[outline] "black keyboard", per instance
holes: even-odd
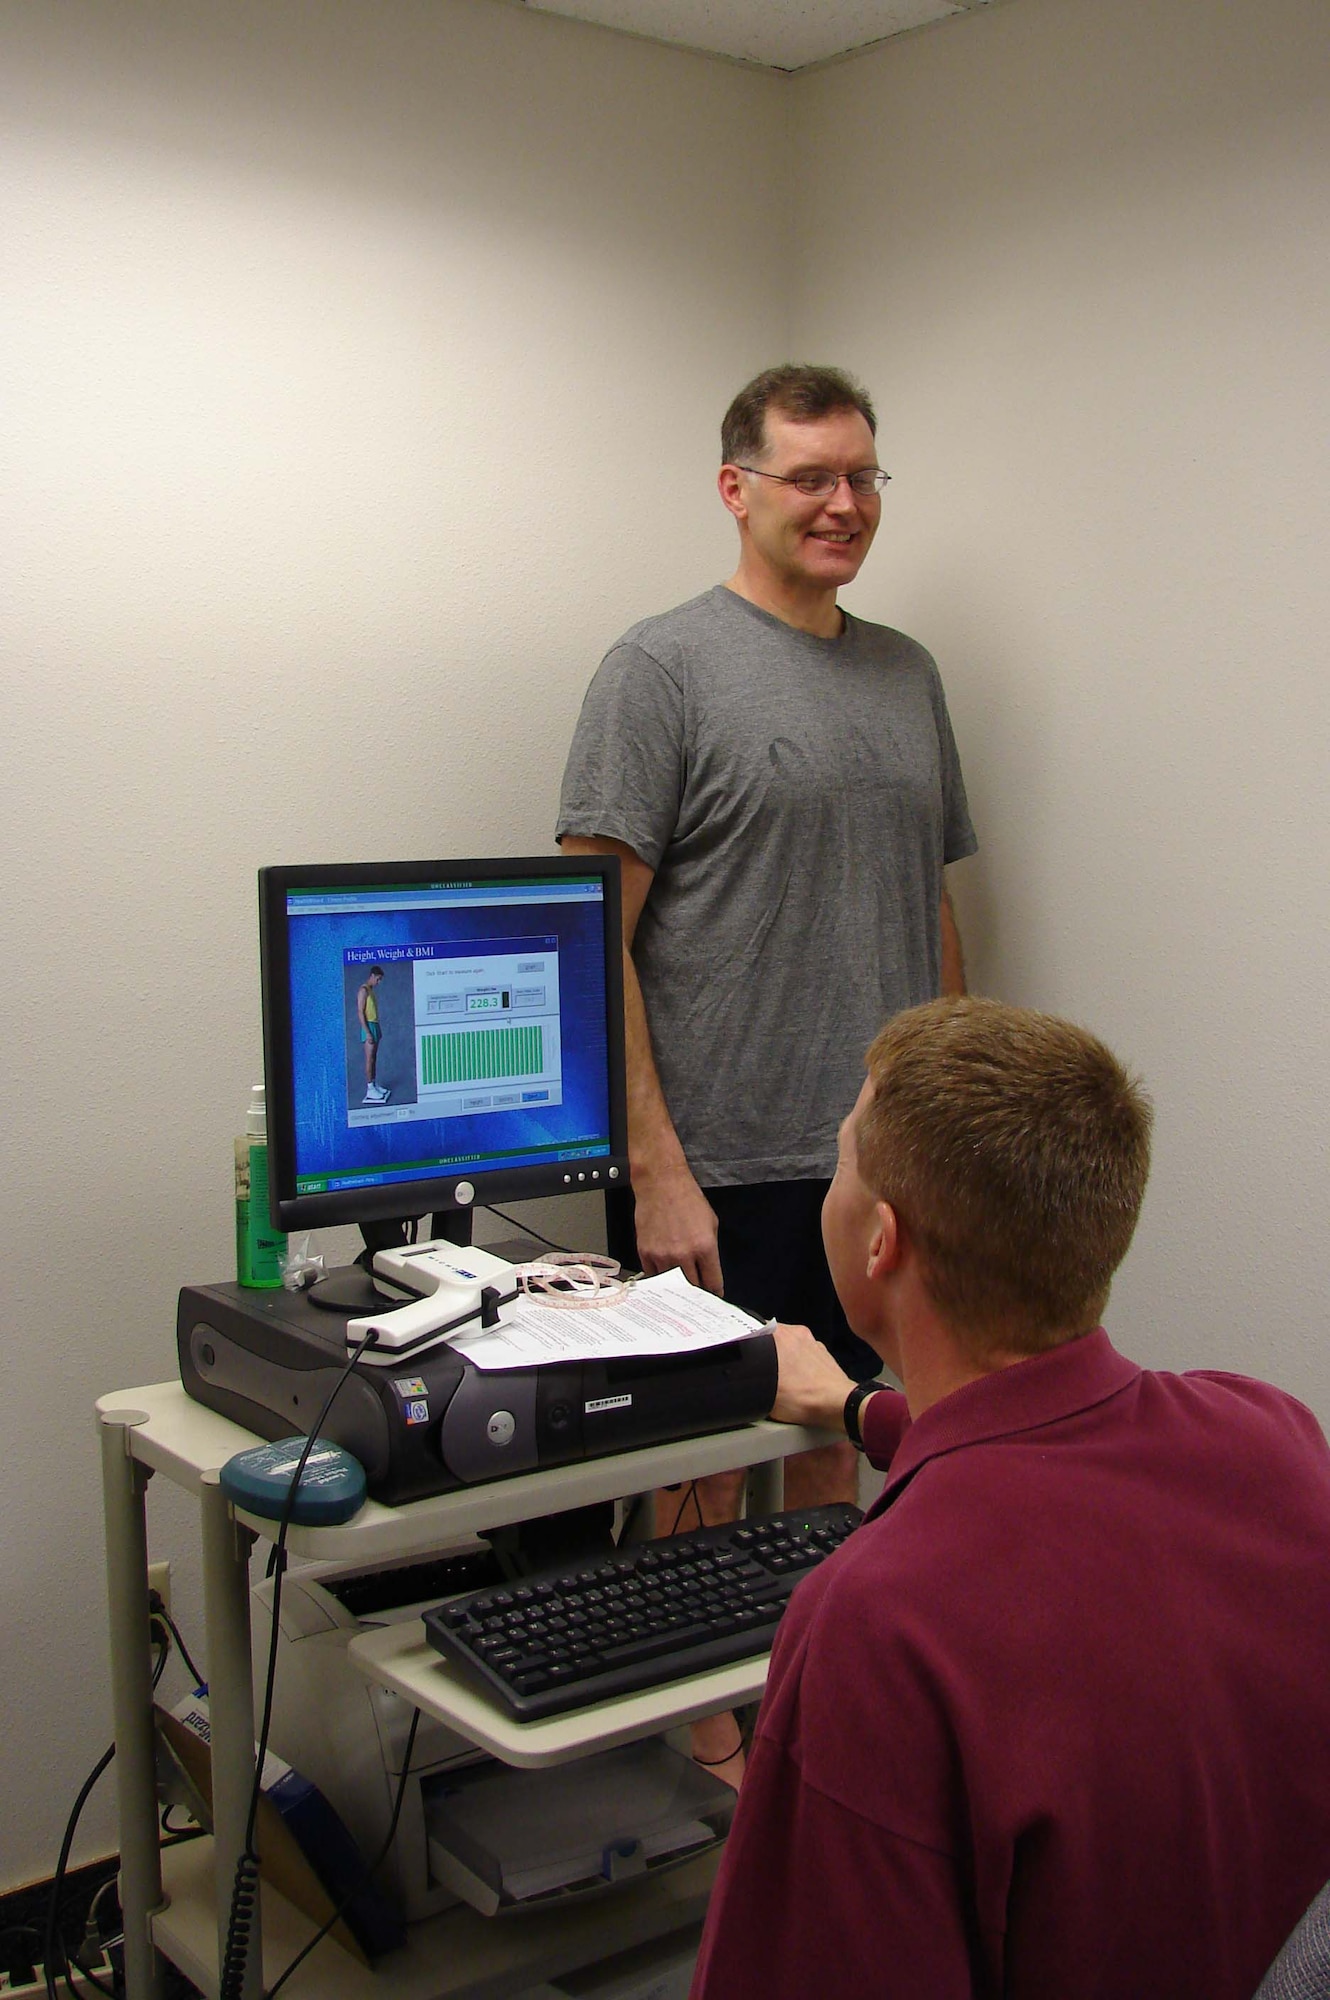
[[[459,1665],[515,1719],[533,1721],[766,1652],[795,1584],[846,1539],[863,1515],[856,1506],[839,1503],[728,1524],[644,1543],[450,1599],[424,1615],[426,1635],[437,1651]]]

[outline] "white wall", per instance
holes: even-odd
[[[1330,589],[1330,257],[1330,18],[1321,0],[1022,1],[917,35],[803,80],[797,98],[800,346],[858,368],[880,399],[882,460],[896,476],[854,605],[914,632],[938,654],[950,692],[983,853],[954,872],[976,986],[1089,1022],[1139,1066],[1157,1098],[1156,1166],[1140,1232],[1108,1317],[1126,1350],[1155,1364],[1244,1368],[1289,1386],[1330,1421],[1327,1274],[1330,929],[1326,916]]]
[[[10,890],[0,1577],[9,1706],[0,1773],[0,1885],[49,1872],[72,1793],[107,1738],[93,1395],[171,1373],[176,1288],[229,1268],[229,1139],[258,1059],[252,872],[264,860],[546,847],[560,762],[584,679],[616,630],[725,573],[729,526],[709,498],[715,421],[736,384],[789,347],[858,367],[877,392],[894,485],[856,608],[912,629],[938,652],[950,689],[985,850],[957,874],[976,984],[1088,1019],[1144,1068],[1160,1105],[1155,1188],[1114,1309],[1122,1344],[1149,1360],[1246,1366],[1294,1386],[1330,1419],[1330,1367],[1324,1362],[1325,838],[1317,786],[1325,761],[1325,257],[1326,26],[1322,0],[1029,1],[946,24],[791,84],[482,0],[65,2],[58,10],[0,0],[0,363],[11,430],[0,533],[7,573],[3,748]],[[154,1488],[153,1545],[183,1570],[182,1613],[195,1630],[191,1509]],[[77,1852],[114,1844],[107,1789]]]
[[[561,761],[584,684],[607,642],[633,618],[712,583],[730,554],[727,518],[708,498],[719,418],[735,386],[783,345],[778,177],[788,99],[777,79],[480,0],[370,0],[25,6],[0,13],[0,360],[10,444],[4,491],[7,1074],[0,1580],[8,1709],[0,1760],[0,1885],[50,1873],[74,1791],[109,1736],[93,1396],[172,1374],[177,1287],[231,1271],[230,1138],[259,1065],[254,870],[265,861],[550,850]],[[149,1501],[154,1548],[183,1570],[178,1611],[198,1637],[195,1521],[159,1480]],[[76,1856],[115,1846],[109,1778],[90,1806]],[[751,171],[737,187],[727,169],[737,131]]]

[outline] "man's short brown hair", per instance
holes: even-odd
[[[1098,1038],[1067,1021],[982,998],[938,1000],[897,1015],[877,1036],[866,1061],[874,1089],[855,1126],[859,1174],[866,1186],[896,1209],[920,1254],[923,1281],[940,1314],[973,1351],[1038,1352],[1091,1329],[1102,1316],[1112,1278],[1134,1235],[1148,1174],[1152,1109],[1141,1087]]]
[[[724,418],[721,431],[722,464],[738,464],[762,454],[766,448],[765,421],[769,407],[796,421],[812,421],[842,410],[854,410],[863,416],[874,436],[877,426],[875,411],[866,391],[850,375],[836,368],[798,364],[784,364],[762,372],[735,397]]]

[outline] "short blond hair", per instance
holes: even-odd
[[[826,366],[786,363],[764,371],[737,393],[721,424],[722,463],[731,464],[753,457],[761,457],[767,450],[766,420],[768,411],[804,423],[849,410],[859,412],[875,437],[878,424],[872,402],[863,387],[843,370]]]
[[[1148,1175],[1152,1110],[1146,1094],[1099,1039],[1071,1022],[987,999],[964,998],[936,1000],[893,1017],[876,1038],[866,1060],[873,1088],[855,1128],[859,1175],[867,1187],[897,1210],[920,1254],[924,1284],[941,1315],[972,1350],[1041,1351],[1091,1329],[1103,1314],[1112,1278],[1134,1235]]]

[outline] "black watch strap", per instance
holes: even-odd
[[[861,1428],[861,1411],[863,1403],[870,1397],[884,1388],[884,1384],[878,1379],[854,1384],[846,1398],[843,1411],[843,1422],[847,1437],[856,1450],[863,1451],[864,1447]]]

